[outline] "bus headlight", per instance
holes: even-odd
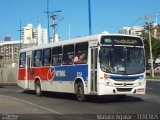
[[[111,82],[107,80],[106,83],[107,86],[112,86],[112,83]]]
[[[141,86],[144,85],[145,81],[145,79],[141,79],[141,81],[140,79],[137,85],[137,86]]]

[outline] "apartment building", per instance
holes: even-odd
[[[121,34],[126,34],[131,35],[140,36],[142,34],[141,31],[144,30],[144,27],[140,26],[135,26],[131,27],[124,27],[118,32]]]
[[[14,67],[16,66],[18,62],[19,54],[20,41],[19,40],[17,41],[8,41],[0,42],[0,67]]]
[[[35,45],[47,44],[48,42],[48,38],[47,29],[42,28],[40,22],[37,27],[38,28],[33,28],[33,25],[31,24],[29,24],[25,27],[23,27],[22,34],[22,43],[25,44],[37,44]]]

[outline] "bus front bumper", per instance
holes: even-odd
[[[141,86],[136,86],[132,87],[134,86],[130,87],[120,87],[108,86],[104,84],[99,84],[98,93],[98,95],[125,95],[140,94],[145,94],[145,84]]]

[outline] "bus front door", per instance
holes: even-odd
[[[26,75],[25,88],[28,89],[29,89],[29,78],[30,74],[29,76],[30,72],[29,74],[31,61],[31,56],[29,55],[25,56],[27,57],[26,60],[27,60],[26,63],[27,63],[26,66]]]
[[[91,88],[90,86],[91,90],[91,93],[97,93],[97,66],[98,52],[98,48],[96,47],[92,47],[91,50],[91,66],[90,70],[92,71],[90,73],[91,77],[90,75],[91,79]]]

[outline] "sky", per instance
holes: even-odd
[[[92,34],[96,34],[100,33],[104,31],[108,31],[110,33],[117,33],[121,28],[125,26],[129,26],[144,25],[145,21],[139,18],[147,15],[151,16],[157,13],[160,13],[160,0],[91,0],[91,16],[92,30]],[[20,20],[23,28],[30,23],[36,28],[39,20],[43,28],[47,28],[47,16],[45,12],[47,9],[47,0],[0,0],[0,41],[7,35],[11,36],[12,40],[16,40],[20,39],[20,32],[18,31],[20,28]],[[49,0],[49,11],[55,11],[60,10],[63,12],[58,13],[58,19],[56,31],[59,35],[62,40],[68,39],[70,33],[70,38],[81,36],[85,36],[89,34],[88,15],[88,0]],[[160,25],[160,16],[158,16],[158,22]],[[149,21],[154,22],[153,18]],[[51,24],[51,19],[50,22]],[[51,32],[51,27],[50,30]]]

